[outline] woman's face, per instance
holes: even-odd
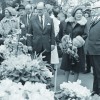
[[[83,14],[81,10],[77,10],[74,17],[75,17],[76,20],[81,20]]]
[[[88,18],[89,16],[88,12],[87,14],[86,12],[84,15],[85,18]]]
[[[5,17],[10,17],[10,14],[8,10],[5,10]]]
[[[71,17],[72,15],[71,16],[72,12],[72,9],[68,9],[67,13],[67,17]]]

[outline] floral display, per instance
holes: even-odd
[[[42,60],[43,58],[42,54],[39,55],[39,56],[36,54],[34,54],[34,59],[29,53],[28,55],[28,51],[27,46],[23,45],[19,40],[19,35],[9,35],[5,40],[3,45],[0,46],[0,52],[1,56],[4,60],[1,64],[0,76],[2,80],[3,79],[8,78],[14,81],[15,82],[22,82],[24,85],[26,81],[35,82],[40,82],[45,83],[47,84],[49,80],[50,82],[51,77],[53,77],[52,72],[48,69],[51,68],[49,64],[48,64]],[[49,67],[50,68],[47,67],[48,65]]]
[[[58,98],[61,98],[59,99],[58,100],[62,99],[60,100],[91,100],[91,91],[87,89],[87,88],[82,86],[81,83],[81,82],[79,79],[77,82],[73,82],[73,83],[70,82],[66,83],[68,82],[63,82],[60,86],[61,91],[58,96]]]
[[[0,83],[0,100],[54,100],[54,92],[51,91],[46,89],[46,84],[37,83],[33,84],[30,82],[26,82],[25,85],[20,84],[22,83],[17,83],[10,81],[12,80],[6,79],[4,81],[3,79]]]
[[[41,55],[38,57],[34,59],[30,59],[32,58],[28,55],[21,54],[23,55],[18,55],[17,57],[14,55],[3,61],[1,65],[1,71],[0,69],[1,77],[2,79],[9,78],[14,81],[17,82],[22,82],[23,84],[27,81],[34,82],[41,82],[46,83],[48,82],[48,78],[49,80],[52,76],[52,71],[51,73],[47,67],[46,67],[48,64],[42,60],[42,56]]]
[[[13,55],[17,55],[15,56],[22,54],[27,54],[28,50],[27,46],[22,44],[20,41],[19,36],[19,34],[15,34],[13,35],[7,35],[9,36],[5,39],[4,44],[5,45],[0,45],[0,53],[3,58],[6,59]]]

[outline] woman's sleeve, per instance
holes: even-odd
[[[82,37],[85,41],[86,39],[88,35],[87,31],[88,33],[87,25],[87,23],[84,27],[84,28],[83,32],[84,30]]]
[[[3,35],[4,35],[4,33],[3,24],[1,20],[0,25],[0,34]]]

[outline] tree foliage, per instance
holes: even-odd
[[[44,1],[46,4],[57,5],[57,1],[55,0],[44,0]]]

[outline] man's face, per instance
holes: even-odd
[[[94,8],[93,10],[92,8],[91,12],[91,16],[95,16],[95,12],[96,13]]]
[[[25,10],[27,14],[30,14],[32,12],[31,7],[27,7]]]
[[[97,16],[100,16],[100,8],[97,8],[96,13]]]
[[[44,4],[45,3],[41,2],[37,4],[37,12],[39,16],[40,16],[44,14]]]
[[[39,16],[43,15],[44,11],[44,9],[42,8],[37,8],[37,11],[38,15],[41,15]]]
[[[63,14],[59,13],[57,16],[58,20],[60,20],[60,22],[65,20],[65,16]]]
[[[25,14],[25,10],[24,9],[20,9],[19,11],[19,15],[22,16]]]

